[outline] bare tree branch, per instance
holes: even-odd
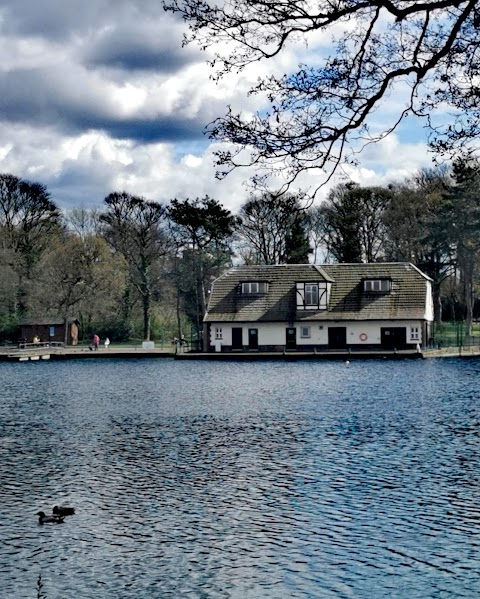
[[[477,76],[480,66],[480,14],[476,0],[442,0],[427,2],[416,2],[409,0],[282,0],[228,0],[218,5],[206,0],[172,0],[166,3],[166,9],[179,13],[188,24],[190,33],[185,43],[195,41],[205,49],[219,44],[230,49],[212,60],[218,78],[228,72],[241,70],[251,63],[272,58],[282,51],[287,43],[308,42],[310,36],[317,31],[329,32],[332,27],[342,25],[345,33],[335,40],[335,49],[320,67],[300,64],[296,72],[262,78],[250,94],[266,94],[271,105],[269,110],[250,117],[228,110],[226,116],[216,119],[206,128],[212,139],[234,146],[220,151],[215,155],[220,179],[239,166],[255,167],[261,177],[262,171],[282,176],[285,190],[300,174],[313,169],[322,169],[327,179],[340,164],[357,161],[356,154],[365,143],[380,140],[393,131],[405,116],[413,114],[425,117],[425,126],[431,129],[431,148],[443,155],[473,147],[480,133],[480,96]],[[391,124],[381,132],[371,130],[372,116],[401,86],[410,86],[411,92]],[[440,108],[451,107],[447,125],[439,122]]]

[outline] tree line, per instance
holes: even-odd
[[[0,175],[0,338],[14,340],[18,322],[25,317],[79,318],[81,337],[89,338],[93,331],[117,341],[138,338],[164,341],[183,336],[199,342],[211,281],[234,264],[270,264],[342,262],[411,262],[432,278],[436,321],[465,318],[469,330],[475,314],[476,287],[479,281],[480,219],[480,165],[463,157],[448,167],[421,170],[408,180],[386,186],[364,187],[354,183],[342,183],[333,188],[324,202],[314,205],[305,193],[254,192],[234,215],[213,198],[178,199],[162,204],[125,192],[110,192],[99,209],[60,210],[44,185],[7,174]]]

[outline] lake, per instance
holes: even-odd
[[[64,362],[0,363],[0,596],[10,599],[291,598],[479,598],[480,592],[480,440],[479,359],[326,362],[177,362],[173,360],[87,360]],[[38,525],[38,510],[49,512],[55,504],[74,505],[77,513],[62,524]]]

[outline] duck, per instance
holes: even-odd
[[[56,515],[48,516],[42,511],[40,511],[35,514],[39,516],[39,524],[50,523],[63,523],[64,521],[64,517],[62,516]]]
[[[54,506],[52,511],[55,516],[60,516],[62,517],[75,514],[75,510],[73,507],[61,506]]]

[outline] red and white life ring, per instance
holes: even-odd
[[[359,335],[359,339],[363,342],[367,340],[368,339],[368,335],[366,333],[362,333]]]

